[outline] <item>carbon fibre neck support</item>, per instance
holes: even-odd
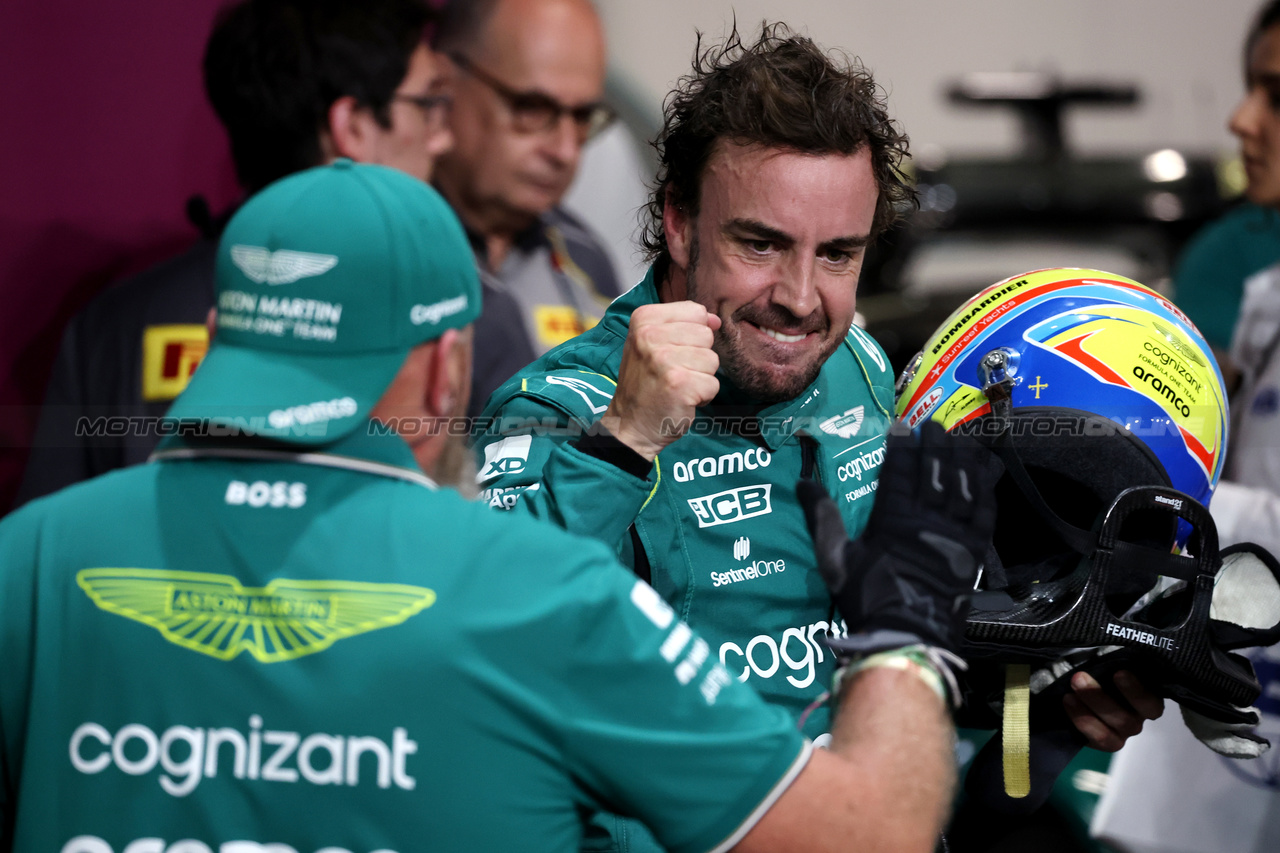
[[[1059,774],[1085,742],[1063,713],[1062,699],[1077,668],[1087,671],[1110,693],[1113,673],[1122,668],[1137,674],[1150,689],[1212,719],[1235,725],[1257,722],[1249,707],[1261,691],[1250,661],[1228,650],[1274,641],[1278,625],[1259,625],[1224,614],[1229,621],[1211,618],[1215,583],[1223,564],[1215,526],[1207,509],[1183,493],[1164,487],[1137,487],[1122,492],[1108,510],[1097,536],[1071,527],[1076,544],[1095,543],[1091,555],[1065,576],[1037,583],[1011,584],[1007,589],[976,594],[966,625],[963,653],[978,673],[1003,665],[1036,662],[1062,664],[1080,657],[1082,661],[1030,697],[1026,796],[1011,796],[995,739],[980,751],[966,779],[966,791],[993,810],[1027,815],[1047,799]],[[1194,556],[1180,556],[1120,539],[1127,520],[1136,513],[1162,513],[1182,519],[1193,529],[1187,545]],[[1161,575],[1184,581],[1130,615],[1127,611],[1140,594],[1155,587]],[[1280,580],[1280,567],[1267,554],[1263,571]],[[979,704],[990,696],[970,696],[971,705]]]
[[[1116,646],[1125,648],[1128,660],[1150,684],[1165,695],[1213,717],[1222,714],[1222,704],[1248,706],[1261,690],[1249,662],[1219,646],[1209,628],[1215,576],[1220,566],[1216,528],[1207,509],[1183,493],[1164,487],[1138,487],[1123,491],[1106,514],[1091,558],[1062,579],[1032,585],[1025,597],[976,596],[965,628],[965,657],[1001,661],[1054,660],[1077,648]],[[1141,586],[1153,587],[1159,574],[1185,580],[1190,600],[1185,618],[1163,625],[1115,613],[1107,595]],[[1194,556],[1177,556],[1119,539],[1124,522],[1136,512],[1167,513],[1185,520],[1193,529],[1189,547]]]

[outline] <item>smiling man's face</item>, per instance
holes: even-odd
[[[701,304],[722,320],[714,344],[724,374],[734,385],[764,403],[794,398],[815,379],[823,363],[840,344],[853,320],[858,278],[870,236],[878,191],[867,149],[848,155],[813,155],[755,145],[717,144],[703,173],[698,214],[692,218],[669,204],[664,216],[675,275],[684,277],[686,297]]]

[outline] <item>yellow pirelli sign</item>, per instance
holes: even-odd
[[[546,347],[556,346],[569,340],[596,325],[597,319],[584,314],[571,306],[553,305],[536,305],[533,314],[539,343]]]
[[[170,324],[146,327],[143,334],[142,394],[145,401],[158,401],[175,399],[183,390],[208,349],[208,332],[204,324]]]

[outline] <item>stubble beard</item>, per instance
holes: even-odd
[[[477,470],[475,461],[464,437],[450,434],[447,438],[435,465],[435,479],[439,485],[455,488],[466,499],[474,499],[478,494],[476,479]]]
[[[750,306],[743,306],[735,311],[731,321],[722,321],[721,327],[714,332],[713,348],[720,360],[720,370],[732,384],[758,402],[772,404],[796,398],[815,381],[824,363],[839,345],[840,339],[836,338],[802,370],[779,375],[756,362],[748,355],[742,342],[741,329],[742,317],[749,317],[754,321],[769,319]],[[699,296],[696,274],[699,260],[699,242],[696,233],[691,240],[689,264],[686,270],[686,294],[688,299],[707,305]],[[779,306],[772,306],[775,317],[789,322],[795,318]],[[830,323],[824,313],[821,318],[824,334]]]

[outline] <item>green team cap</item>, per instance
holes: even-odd
[[[362,426],[413,347],[473,322],[480,313],[480,286],[473,256],[461,225],[441,195],[421,181],[391,168],[341,160],[278,180],[250,199],[229,222],[220,242],[216,264],[218,327],[210,350],[167,416],[172,419],[197,419],[225,429],[310,445],[332,442]]]

